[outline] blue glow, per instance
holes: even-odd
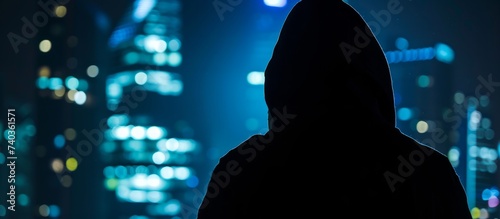
[[[173,53],[170,53],[168,57],[169,57],[169,62],[171,66],[176,67],[180,65],[182,61],[182,57],[180,53],[176,52],[171,52]]]
[[[189,168],[185,167],[176,167],[175,170],[174,174],[177,179],[181,180],[185,180],[189,178],[191,174],[191,172]]]
[[[499,154],[500,157],[500,140],[497,145],[497,150]]]
[[[394,92],[394,99],[395,105],[399,105],[402,101],[402,97],[398,92]]]
[[[158,53],[162,53],[166,51],[167,47],[167,43],[164,40],[160,39],[155,42],[155,44],[154,51]]]
[[[122,95],[122,88],[119,84],[115,83],[112,83],[107,86],[107,95],[111,97],[118,97]]]
[[[477,168],[476,165],[476,161],[474,154],[477,149],[477,141],[476,131],[471,129],[469,125],[467,125],[466,138],[466,159],[468,163],[466,169],[466,176],[465,190],[469,197],[474,197],[481,191],[476,191],[476,172]],[[466,121],[470,121],[471,121],[473,116],[471,115],[475,110],[475,106],[470,104],[467,108],[467,117]],[[470,204],[469,202],[470,206],[476,206],[476,199],[472,198]],[[468,122],[466,123],[472,123]]]
[[[435,53],[434,48],[430,47],[426,47],[428,48],[413,49],[401,51],[389,51],[385,53],[388,63],[413,62],[418,61],[432,60],[435,56]]]
[[[40,89],[45,89],[49,87],[50,82],[49,78],[45,77],[39,77],[36,82],[37,87]]]
[[[251,118],[246,120],[245,125],[247,129],[247,130],[252,131],[254,131],[258,129],[259,127],[259,122],[258,120],[254,118]]]
[[[49,217],[51,217],[56,218],[60,216],[60,208],[56,205],[50,205],[49,208]]]
[[[161,151],[165,151],[167,150],[166,147],[166,143],[167,139],[161,139],[157,141],[156,144],[156,148]]]
[[[129,192],[129,200],[132,202],[146,202],[147,200],[147,195],[146,191],[134,190]]]
[[[63,82],[61,78],[53,77],[55,78],[50,78],[49,81],[49,89],[53,90],[57,90],[61,88],[63,86]]]
[[[19,204],[22,206],[28,206],[30,201],[29,197],[25,194],[20,194],[18,197]]]
[[[140,22],[149,14],[156,4],[156,0],[137,0],[134,6],[135,8],[133,12],[133,18],[135,22]]]
[[[493,196],[498,197],[500,194],[500,192],[496,186],[495,186],[491,188],[490,187],[490,191],[492,195]]]
[[[162,188],[163,186],[164,188],[164,181],[156,174],[152,174],[147,177],[148,189],[157,190]]]
[[[107,123],[109,127],[114,128],[112,127],[127,125],[129,122],[129,116],[126,114],[115,114],[117,115],[113,115],[108,118]]]
[[[75,103],[79,104],[77,105],[82,105],[86,102],[87,98],[86,93],[82,91],[79,91],[75,93],[74,99]]]
[[[131,137],[136,140],[142,140],[146,138],[146,131],[145,127],[140,126],[136,126],[131,129],[130,134]]]
[[[171,88],[171,92],[175,94],[180,94],[182,92],[183,88],[183,84],[182,82],[178,80],[173,80],[175,81],[172,81],[170,86]]]
[[[441,43],[437,43],[435,47],[436,55],[436,59],[440,61],[445,63],[449,63],[453,62],[455,54],[454,53],[453,49],[449,46],[445,44]]]
[[[117,147],[116,143],[111,141],[107,141],[102,144],[101,150],[105,153],[111,153],[115,151]],[[105,132],[108,134],[111,132]],[[109,139],[108,136],[107,138]]]
[[[178,39],[171,39],[168,43],[168,47],[169,51],[174,52],[178,51],[181,47],[181,41]]]
[[[156,22],[146,22],[143,27],[143,32],[151,34],[155,33],[163,35],[167,35],[165,33],[169,32],[168,28],[163,21],[158,23]],[[175,7],[179,7],[180,9],[178,2],[172,2],[173,3],[168,5],[171,10],[172,13]],[[174,23],[169,23],[168,27],[172,28],[180,26],[180,22],[175,21]],[[159,20],[155,12],[155,15],[151,17],[156,20]]]
[[[171,80],[173,81],[168,81],[170,82],[160,84],[155,91],[156,91],[160,94],[165,95],[178,95],[182,92],[183,88],[183,84],[181,81],[177,80]]]
[[[129,138],[130,136],[130,131],[129,127],[125,126],[117,126],[119,127],[115,127],[112,129],[112,133],[115,138],[119,140],[124,140]]]
[[[117,83],[123,87],[127,86],[133,83],[134,83],[135,79],[135,73],[131,72],[122,72],[124,73],[117,74],[115,75],[115,79]]]
[[[489,97],[485,95],[484,95],[480,97],[479,100],[480,103],[479,104],[484,107],[487,107],[489,105],[490,101]]]
[[[482,200],[486,200],[485,201],[489,200],[492,195],[491,191],[488,189],[484,189],[482,193]]]
[[[148,168],[146,166],[140,165],[136,167],[134,171],[135,171],[136,174],[141,174],[139,173],[147,174],[148,172]]]
[[[150,53],[159,52],[164,52],[166,49],[167,45],[165,41],[161,39],[158,35],[149,35],[144,38],[144,50]]]
[[[397,114],[399,119],[403,121],[406,121],[412,118],[413,114],[412,111],[408,108],[403,108],[399,109]]]
[[[108,44],[111,48],[114,48],[120,44],[134,36],[135,31],[136,33],[137,27],[135,23],[130,23],[132,24],[128,24],[122,25],[116,28],[109,39]]]
[[[165,143],[166,147],[167,150],[172,151],[177,151],[179,148],[180,143],[179,142],[176,138],[172,138],[168,139]]]
[[[197,142],[191,139],[183,139],[185,140],[180,140],[178,152],[187,152],[196,150],[199,147]]]
[[[110,20],[107,16],[103,11],[98,9],[98,7],[94,7],[92,10],[94,15],[95,15],[95,19],[98,27],[103,31],[105,31],[109,29],[110,24]]]
[[[127,151],[132,151],[137,152],[139,153],[134,153],[130,159],[142,159],[147,155],[138,152],[143,152],[147,150],[145,141],[129,140],[130,141],[126,141],[122,144],[122,148]]]
[[[27,135],[30,136],[34,136],[36,133],[36,127],[32,124],[27,124],[25,130]]]
[[[147,70],[143,71],[126,71],[117,73],[108,78],[107,83],[106,93],[108,98],[108,108],[115,111],[119,102],[123,91],[123,87],[135,84],[140,84],[145,83],[149,86],[144,86],[143,88],[149,91],[156,92],[162,95],[178,95],[182,92],[183,88],[183,82],[178,78],[182,77],[178,74],[172,73],[164,71],[151,70]]]
[[[9,133],[10,130],[5,130],[4,133],[4,138],[7,139],[8,139]]]
[[[255,21],[257,29],[260,30],[268,30],[274,28],[275,24],[274,26],[275,21],[273,20],[276,19],[272,16],[268,14],[261,14]]]
[[[145,189],[148,185],[147,175],[143,173],[139,173],[135,175],[130,179],[132,184],[131,185],[136,188]]]
[[[164,209],[164,212],[169,215],[175,215],[179,213],[181,209],[181,205],[179,201],[174,199],[175,200],[172,200],[168,201]]]
[[[418,77],[417,83],[419,87],[425,88],[430,86],[431,82],[431,78],[429,76],[425,75],[422,75]]]
[[[116,116],[110,116],[107,120],[107,125],[111,128],[113,128],[117,126],[122,125],[121,123],[120,125],[120,121],[118,117]]]
[[[119,185],[116,189],[116,196],[121,199],[124,200],[128,198],[128,195],[130,191],[129,187],[125,185]]]
[[[2,216],[2,217],[6,215],[6,208],[4,207],[5,206],[0,204],[0,216]]]
[[[247,76],[247,80],[249,84],[254,85],[263,85],[265,81],[264,72],[251,71]]]
[[[169,166],[166,166],[160,169],[160,176],[165,179],[172,179],[174,176],[174,170],[173,168]]]
[[[158,203],[164,201],[165,197],[165,194],[161,192],[157,191],[149,191],[147,194],[147,198],[149,202],[156,203]]]
[[[146,134],[147,138],[151,140],[158,140],[164,137],[165,137],[165,133],[164,129],[161,128],[156,126],[152,126],[147,129]]]
[[[106,178],[114,178],[115,174],[114,169],[112,166],[108,166],[103,169],[103,173]]]
[[[138,72],[137,74],[136,72],[134,79],[135,77],[135,82],[139,85],[143,85],[147,82],[148,78],[147,74],[143,72]]]
[[[199,183],[199,179],[195,176],[193,176],[189,177],[186,181],[186,185],[191,188],[193,188],[197,187]]]
[[[264,0],[264,2],[267,6],[274,7],[282,7],[286,6],[287,2],[287,0]]]
[[[151,83],[154,83],[160,85],[165,85],[169,82],[173,80],[173,76],[171,73],[163,71],[149,71],[148,74],[149,75],[151,79]]]
[[[76,90],[78,88],[79,84],[79,80],[76,78],[72,76],[68,76],[65,81],[65,84],[68,89],[72,90]]]
[[[126,65],[127,64],[134,64],[138,62],[139,60],[139,55],[135,52],[129,52],[125,54],[123,58]]]
[[[453,163],[458,162],[458,161],[460,157],[460,150],[455,146],[453,146],[448,152],[448,156],[449,160]]]
[[[134,215],[129,218],[130,219],[151,219],[149,217],[145,216]]]
[[[54,144],[56,148],[62,148],[65,144],[65,140],[64,136],[59,134],[60,135],[56,135],[54,139]]]
[[[115,171],[115,175],[119,178],[123,178],[122,179],[126,177],[127,175],[127,169],[123,166],[118,166],[113,170]]]
[[[162,66],[166,64],[169,60],[168,58],[169,58],[167,54],[163,53],[157,53],[153,55],[153,60],[155,64]]]
[[[82,91],[87,91],[88,89],[88,83],[87,81],[83,79],[79,79],[78,87],[75,89]]]
[[[166,158],[165,153],[159,151],[155,152],[152,156],[152,160],[154,163],[159,165],[160,164],[164,163],[166,160]]]
[[[144,42],[145,36],[143,35],[138,35],[134,37],[134,42],[135,46],[139,48],[143,48],[144,46]]]
[[[398,39],[397,37],[395,44],[396,44],[396,48],[401,49],[399,50],[404,50],[408,49],[409,45],[409,43],[407,39],[400,37]]]

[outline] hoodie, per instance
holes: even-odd
[[[432,148],[419,142],[400,132],[396,125],[392,83],[389,66],[382,49],[373,33],[356,10],[342,1],[303,0],[297,3],[286,18],[265,72],[264,93],[269,115],[268,119],[269,129],[268,133],[253,135],[222,156],[213,171],[197,213],[199,219],[294,218],[299,216],[307,218],[369,218],[373,217],[407,219],[472,219],[462,183],[446,156]]]

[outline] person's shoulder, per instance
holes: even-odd
[[[232,161],[236,161],[240,163],[246,160],[250,157],[252,157],[252,154],[248,148],[250,147],[248,146],[252,146],[252,142],[253,142],[259,137],[260,137],[264,136],[260,134],[256,134],[249,137],[240,143],[236,146],[232,148],[219,158],[219,163],[226,163]]]
[[[416,157],[423,157],[427,159],[430,159],[437,162],[449,162],[448,158],[445,154],[438,150],[437,149],[426,142],[422,141],[419,141],[414,138],[407,135],[403,133],[398,130],[398,134],[399,138],[398,137],[397,143],[404,145],[406,153],[411,156]],[[434,142],[433,142],[431,143],[438,144]]]
[[[424,142],[418,141],[410,137],[406,136],[407,141],[410,146],[411,150],[409,152],[408,156],[414,159],[421,159],[423,165],[432,168],[438,168],[440,167],[444,169],[448,169],[452,168],[451,163],[447,155],[435,148]]]

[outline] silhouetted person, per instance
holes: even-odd
[[[392,83],[389,67],[382,49],[363,19],[353,8],[339,0],[304,0],[297,3],[286,18],[272,56],[265,71],[265,97],[269,114],[269,131],[262,135],[257,134],[249,138],[223,156],[213,171],[202,203],[199,207],[198,219],[327,218],[472,219],[464,189],[457,174],[446,156],[400,132],[396,125]]]

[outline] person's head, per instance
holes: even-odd
[[[344,112],[343,116],[360,116],[359,121],[363,121],[363,118],[376,118],[384,120],[390,124],[395,124],[394,106],[392,88],[392,83],[385,57],[377,41],[371,33],[369,43],[362,48],[356,48],[358,38],[356,28],[363,30],[368,27],[359,14],[351,7],[345,4],[336,4],[343,1],[319,0],[302,0],[292,10],[286,19],[282,29],[272,57],[266,69],[265,82],[265,96],[269,109],[277,108],[279,110],[286,106],[291,113],[300,113],[308,115],[317,115],[321,108],[329,107],[329,110],[323,110],[322,113],[331,113],[331,107]],[[355,50],[351,55],[350,60],[346,59],[344,44]]]

